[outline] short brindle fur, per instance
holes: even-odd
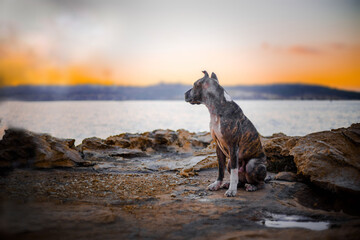
[[[205,104],[209,110],[211,119],[210,124],[210,128],[212,137],[216,143],[216,151],[218,159],[218,166],[219,171],[217,180],[208,186],[208,189],[213,191],[222,188],[228,188],[225,195],[229,197],[235,196],[237,191],[237,187],[244,185],[247,191],[255,191],[262,185],[266,176],[266,166],[265,168],[266,157],[257,130],[248,118],[244,114],[240,107],[236,104],[226,92],[219,84],[217,77],[213,72],[210,78],[206,71],[203,71],[204,77],[195,82],[193,88],[185,93],[185,101],[194,104]],[[223,183],[225,164],[226,166],[226,158],[230,159],[227,167],[230,174],[230,183]]]

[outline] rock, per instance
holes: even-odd
[[[308,177],[311,182],[322,188],[336,192],[342,191],[360,194],[360,124],[354,124],[347,128],[342,128],[334,130],[315,133],[307,135],[299,139],[294,147],[290,149],[290,154],[294,157],[294,161],[298,169],[298,173]]]
[[[114,136],[111,136],[104,140],[96,137],[84,139],[82,143],[77,147],[78,151],[82,153],[84,159],[91,162],[99,167],[99,163],[104,162],[116,162],[131,158],[139,158],[146,157],[146,159],[142,160],[140,165],[137,159],[132,160],[128,160],[122,165],[117,165],[114,169],[119,168],[118,171],[124,171],[123,167],[126,165],[126,170],[141,171],[178,171],[185,176],[194,175],[196,171],[204,168],[217,167],[217,160],[213,157],[208,157],[215,154],[215,149],[210,133],[206,132],[198,133],[193,133],[183,130],[179,130],[175,131],[158,129],[151,132],[139,133],[134,134],[126,133]],[[99,170],[104,168],[100,167]]]
[[[38,168],[66,167],[73,167],[79,165],[85,162],[81,157],[78,151],[74,149],[74,140],[64,139],[66,140],[56,138],[46,134],[38,135],[33,133],[33,138],[36,145],[37,146],[36,151],[36,158],[34,162],[34,166]]]
[[[82,152],[83,151],[89,149],[107,149],[111,149],[114,147],[108,144],[102,139],[95,137],[91,137],[93,138],[87,138],[83,140],[81,145],[78,146]]]
[[[359,239],[359,198],[345,198],[341,195],[314,190],[311,185],[298,182],[272,181],[256,192],[247,192],[239,186],[237,196],[231,199],[224,197],[225,189],[214,191],[207,190],[208,182],[217,178],[217,173],[215,169],[200,173],[188,179],[183,179],[172,172],[127,174],[119,173],[96,172],[89,168],[80,171],[68,171],[61,169],[50,171],[43,171],[24,169],[17,169],[1,179],[0,205],[3,209],[0,213],[0,231],[4,239],[65,239],[91,239],[95,236],[107,237],[105,239],[130,239],[135,238],[158,239],[287,239]],[[226,173],[227,181],[230,177]],[[321,231],[309,230],[316,229]]]
[[[29,131],[18,129],[7,129],[3,138],[0,142],[0,166],[9,168],[20,167],[50,168],[57,167],[73,167],[79,165],[88,164],[81,157],[78,151],[75,150],[74,144],[75,140],[73,139],[59,139],[46,134],[37,134]]]
[[[354,124],[347,128],[342,128],[334,130],[314,133],[301,137],[290,137],[283,134],[274,134],[273,136],[262,139],[268,160],[268,171],[286,171],[297,172],[297,177],[303,177],[319,187],[332,192],[344,192],[360,194],[360,124]]]
[[[154,143],[158,145],[167,145],[172,143],[178,139],[178,137],[176,133],[172,131],[164,130],[163,130],[159,129],[161,130],[156,130],[153,132],[154,136]]]
[[[280,172],[274,176],[274,179],[277,180],[281,180],[286,181],[293,182],[297,181],[297,178],[295,173],[291,172]]]
[[[97,171],[97,170],[106,169],[117,167],[112,163],[99,163],[101,164],[97,164],[93,166],[93,169]]]
[[[84,166],[98,164],[99,169],[107,169],[100,164],[108,162],[116,163],[114,168],[120,172],[126,168],[127,171],[178,171],[182,177],[192,176],[202,169],[217,167],[217,161],[215,151],[215,145],[209,132],[194,133],[184,130],[158,130],[137,134],[126,133],[102,139],[96,137],[84,139],[82,143],[74,149],[74,139],[58,139],[45,134],[37,134],[22,130],[9,129],[0,143],[0,166],[10,168],[28,166],[40,168]],[[310,134],[303,137],[292,137],[279,133],[269,137],[263,137],[262,141],[267,157],[268,170],[274,172],[289,172],[280,174],[276,177],[281,180],[292,181],[306,180],[326,190],[338,192],[360,193],[360,124],[354,124],[350,127]],[[295,178],[293,173],[297,173]]]
[[[91,150],[83,150],[85,160],[89,160],[93,161],[100,160],[110,160],[115,159],[120,157],[124,158],[128,158],[145,157],[149,155],[145,152],[139,150],[131,149],[126,149],[114,147],[115,148],[104,150],[95,150],[97,149]]]
[[[111,157],[106,151],[98,150],[83,150],[82,153],[84,160],[89,161],[95,163],[93,162],[104,161],[115,161],[116,159],[115,157]]]
[[[85,160],[93,162],[104,161],[115,161],[121,158],[128,158],[145,157],[149,155],[147,153],[137,149],[129,149],[121,147],[112,140],[105,140],[95,137],[87,138],[83,140],[81,145],[77,146],[78,151],[82,153]]]
[[[36,152],[36,145],[32,137],[29,132],[18,129],[9,129],[5,131],[3,138],[0,142],[0,167],[5,168],[24,167],[30,164],[30,162],[35,158]]]
[[[296,143],[298,137],[293,137],[287,136],[282,133],[277,133],[279,134],[274,134],[270,137],[262,138],[262,142],[267,158],[267,171],[278,173],[277,172],[287,171],[296,173],[297,169],[292,156],[289,152],[289,148],[290,150]]]
[[[181,169],[180,174],[185,175],[184,173],[187,173],[191,175],[191,174],[199,171],[203,169],[214,168],[216,168],[218,165],[217,157],[214,153],[213,155],[211,155],[200,158],[200,161],[196,162],[191,162],[190,165],[186,166],[185,167]]]
[[[147,132],[140,134],[136,134],[124,133],[119,135],[111,136],[101,142],[102,144],[106,144],[112,146],[117,146],[123,148],[138,149],[142,151],[153,152],[193,152],[200,149],[205,148],[210,144],[212,140],[210,133],[206,132],[200,133],[191,133],[185,130],[179,130],[175,131],[158,129],[151,132]]]
[[[28,169],[16,169],[0,179],[0,203],[4,211],[0,211],[0,227],[1,234],[11,239],[32,238],[63,238],[64,234],[69,238],[90,239],[94,234],[102,235],[106,228],[108,238],[188,239],[193,238],[242,238],[247,239],[260,238],[272,239],[276,238],[317,239],[322,238],[357,239],[359,235],[360,195],[346,194],[341,192],[359,193],[355,187],[358,182],[359,158],[359,124],[352,127],[311,134],[303,137],[290,137],[283,134],[278,134],[262,139],[270,162],[276,170],[292,169],[292,171],[278,173],[275,178],[256,192],[247,192],[239,186],[237,196],[231,199],[224,197],[225,189],[217,191],[208,191],[207,186],[219,175],[216,169],[200,171],[207,168],[216,168],[217,162],[214,145],[208,138],[208,133],[196,134],[181,130],[177,131],[161,130],[140,134],[124,134],[120,137],[111,137],[105,140],[97,138],[86,139],[77,148],[85,158],[95,164],[92,168],[81,168],[81,171],[69,171],[65,169],[55,169],[51,171]],[[38,156],[42,158],[72,156],[68,151],[75,151],[73,140],[59,139],[44,135],[35,134],[25,131],[10,130],[0,144],[0,164],[15,164],[19,166],[33,164]],[[327,224],[320,232],[304,228],[319,224]],[[299,176],[304,176],[314,184],[299,181]],[[323,189],[336,191],[336,193],[319,189],[315,184]],[[225,173],[225,181],[229,181],[229,174]],[[74,162],[75,166],[82,166],[85,164]],[[287,158],[286,162],[278,163],[283,158]],[[284,229],[275,229],[276,225]],[[268,225],[269,221],[275,225]]]

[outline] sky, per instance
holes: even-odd
[[[117,1],[29,0],[0,0],[0,86],[8,86],[40,84],[50,85],[93,84],[143,86],[161,83],[174,83],[191,84],[202,76],[201,70],[215,72],[223,85],[245,85],[287,83],[301,83],[323,85],[336,88],[360,91],[360,1],[283,0],[245,1],[226,0],[220,1]]]

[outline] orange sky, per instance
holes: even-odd
[[[181,2],[174,1],[175,7],[163,1],[154,1],[152,5],[147,5],[145,1],[139,1],[137,6],[128,3],[115,7],[111,4],[91,2],[67,6],[59,5],[54,1],[31,0],[20,3],[6,0],[2,0],[0,8],[7,9],[0,18],[0,85],[5,86],[13,86],[25,84],[43,84],[50,85],[85,84],[128,85],[142,86],[156,84],[160,82],[191,84],[202,76],[201,70],[215,71],[223,85],[244,85],[282,83],[299,83],[318,84],[338,88],[360,91],[360,28],[359,7],[354,8],[347,0],[342,3],[331,1],[326,4],[309,2],[284,5],[275,8],[270,0],[269,6],[255,0],[253,4],[235,1],[226,1],[221,5],[217,2],[211,2],[204,7],[201,3]],[[24,4],[38,12],[33,16],[25,10]],[[34,2],[41,3],[36,9],[32,7]]]

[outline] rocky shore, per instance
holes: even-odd
[[[269,181],[258,192],[248,192],[240,188],[235,198],[224,197],[225,189],[214,192],[208,191],[207,186],[217,177],[217,163],[214,144],[209,133],[192,133],[185,130],[157,130],[140,134],[125,133],[102,139],[94,137],[85,139],[76,147],[73,139],[63,139],[18,129],[8,129],[0,143],[0,235],[2,239],[210,239],[357,239],[360,235],[360,124],[354,124],[349,127],[314,133],[300,137],[287,136],[281,133],[261,138],[266,152]]]

